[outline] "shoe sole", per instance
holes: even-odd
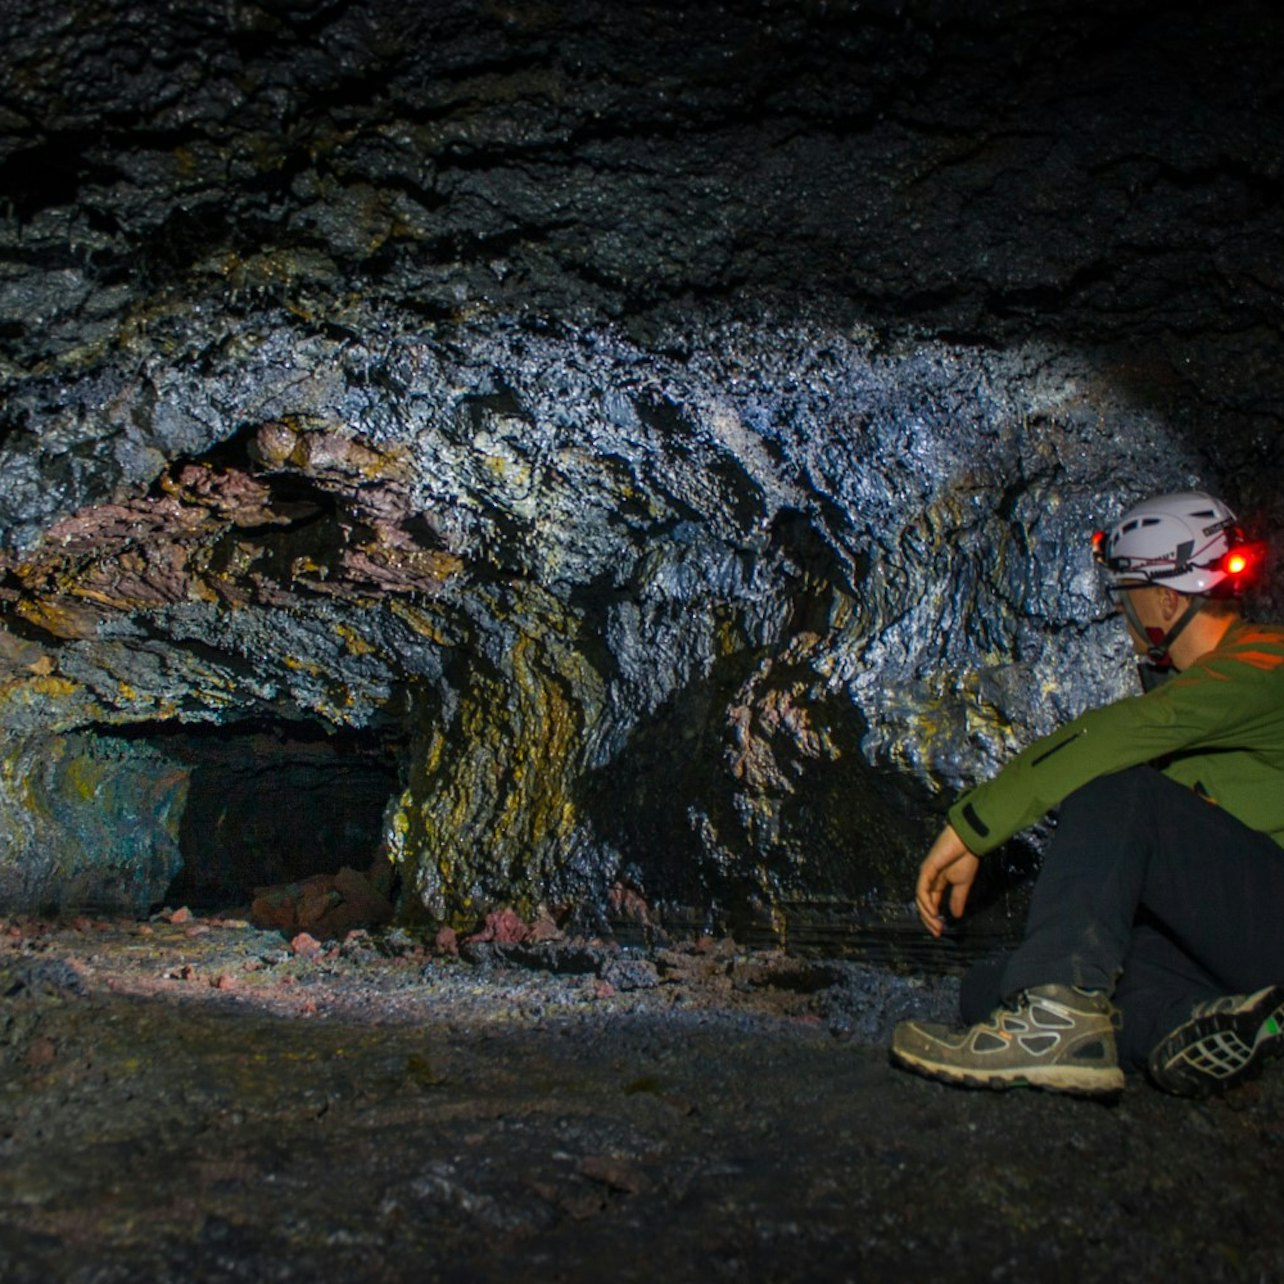
[[[1284,1053],[1284,986],[1273,986],[1259,992],[1251,1006],[1238,1013],[1215,1013],[1189,1021],[1160,1042],[1150,1056],[1150,1074],[1159,1087],[1177,1096],[1205,1097],[1257,1077],[1267,1064]]]
[[[1115,1096],[1122,1092],[1125,1082],[1123,1071],[1117,1067],[1080,1067],[1064,1065],[1037,1066],[975,1073],[958,1067],[949,1067],[919,1058],[898,1049],[891,1049],[890,1056],[894,1063],[923,1076],[957,1086],[998,1090],[1025,1087],[1083,1097],[1104,1097]]]

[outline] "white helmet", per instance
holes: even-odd
[[[1204,492],[1190,491],[1158,496],[1139,503],[1123,514],[1107,533],[1099,532],[1093,536],[1095,556],[1105,569],[1110,588],[1119,589],[1159,584],[1186,594],[1219,597],[1239,594],[1254,560],[1248,553],[1234,515],[1224,503]]]

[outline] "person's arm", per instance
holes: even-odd
[[[1021,751],[990,780],[963,794],[949,810],[948,820],[970,851],[983,856],[1046,814],[1072,792],[1097,777],[1189,749],[1241,743],[1264,713],[1259,688],[1235,656],[1218,656],[1197,665],[1156,690],[1089,711]]]
[[[1247,634],[1241,643],[1210,655],[1159,689],[1088,712],[1026,748],[989,781],[963,794],[949,811],[949,820],[921,865],[916,888],[916,908],[928,932],[939,938],[945,926],[941,906],[948,888],[950,911],[961,916],[979,868],[979,859],[1052,809],[1070,793],[1097,777],[1189,748],[1241,747],[1262,738],[1273,744],[1278,740],[1278,697],[1261,689],[1262,676],[1284,665],[1275,642]]]

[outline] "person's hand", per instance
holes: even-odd
[[[933,844],[920,868],[916,889],[916,906],[923,924],[932,935],[939,938],[944,930],[945,920],[941,912],[941,904],[946,888],[950,889],[949,910],[956,919],[963,913],[969,893],[979,868],[979,858],[968,849],[954,828],[947,824]]]

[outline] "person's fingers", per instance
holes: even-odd
[[[939,936],[942,929],[940,910],[941,895],[943,890],[941,876],[925,869],[919,880],[916,892],[916,903],[920,918],[927,930],[934,936]]]

